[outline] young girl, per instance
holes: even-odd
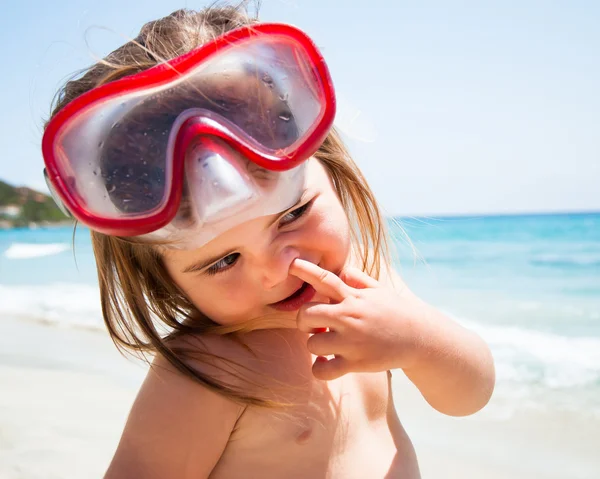
[[[154,354],[153,364],[133,406],[106,478],[190,478],[211,477],[336,478],[419,477],[416,455],[393,406],[389,370],[402,369],[434,409],[449,415],[470,415],[488,403],[494,384],[493,364],[488,348],[480,339],[416,297],[388,266],[384,222],[370,189],[332,127],[336,103],[328,70],[316,47],[301,31],[286,25],[260,24],[235,7],[212,7],[199,12],[181,10],[144,26],[139,35],[65,86],[44,132],[43,147],[48,184],[67,211],[90,228],[98,269],[104,319],[112,339],[121,350]]]

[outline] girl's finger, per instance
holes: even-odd
[[[348,285],[352,287],[357,289],[374,288],[379,286],[379,282],[358,268],[350,267],[344,269],[339,276],[342,281]]]
[[[352,289],[333,273],[322,268],[315,264],[298,258],[291,263],[289,273],[312,285],[317,292],[326,296],[336,302],[340,302],[351,294]]]
[[[328,329],[338,329],[342,327],[340,319],[340,314],[335,305],[323,303],[305,303],[299,310],[296,319],[298,329],[307,333],[313,333]]]
[[[319,356],[326,356],[343,353],[343,345],[339,333],[335,331],[330,331],[311,335],[307,342],[307,349],[313,354]]]
[[[340,356],[330,359],[320,356],[315,361],[312,368],[313,374],[317,379],[329,381],[336,379],[346,374],[349,370],[346,360]]]

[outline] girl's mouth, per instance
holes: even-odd
[[[295,311],[299,309],[302,305],[312,300],[316,292],[314,288],[308,283],[304,282],[302,286],[294,293],[283,300],[276,303],[271,304],[271,307],[281,311]]]

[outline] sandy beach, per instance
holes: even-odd
[[[120,356],[103,332],[61,328],[24,320],[2,318],[3,333],[0,338],[0,479],[56,479],[101,477],[113,454],[129,409],[145,373],[144,366]],[[450,418],[433,411],[399,370],[394,375],[394,390],[399,413],[416,448],[424,478],[555,479],[597,478],[600,471],[600,458],[597,453],[600,442],[600,421],[541,412],[517,411],[503,418],[501,401],[495,399],[485,411],[468,418]]]

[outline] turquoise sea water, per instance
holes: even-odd
[[[414,246],[410,247],[395,224],[391,226],[399,256],[397,266],[411,288],[424,298],[482,335],[492,348],[496,361],[498,377],[498,393],[522,404],[528,402],[536,407],[548,406],[572,409],[600,410],[600,213],[549,215],[398,219]],[[56,327],[81,327],[102,328],[93,257],[88,231],[80,227],[75,237],[75,250],[72,249],[72,227],[0,230],[0,317],[5,315],[44,322]]]
[[[482,321],[498,324],[530,327],[537,330],[568,336],[600,336],[600,213],[571,215],[507,216],[430,219],[404,219],[401,223],[420,256],[420,262],[416,265],[405,242],[398,241],[401,255],[400,264],[403,274],[413,282],[412,286],[421,288],[433,297],[456,303],[468,299],[476,311],[484,310],[486,314]],[[399,236],[395,227],[394,236]]]

